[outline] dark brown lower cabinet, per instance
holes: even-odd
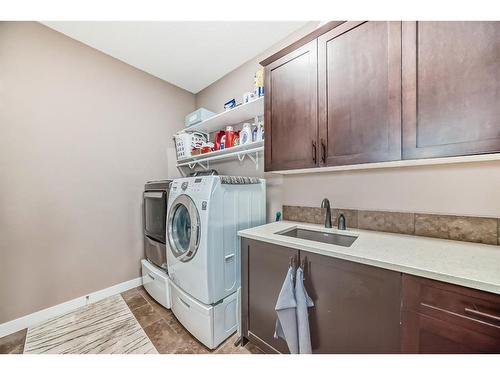
[[[484,292],[436,281],[403,274],[403,316],[402,349],[403,353],[424,353],[429,354],[448,353],[452,354],[465,353],[500,353],[500,296]]]
[[[276,319],[275,305],[292,257],[299,261],[305,261],[305,286],[315,305],[309,312],[309,320],[313,353],[489,353],[500,353],[500,295],[409,275],[254,240],[242,239],[242,330],[244,341],[249,340],[266,352],[275,353],[288,353],[286,342],[273,337]]]
[[[400,349],[400,326],[401,274],[399,273],[324,256],[257,241],[244,239],[242,243],[242,314],[243,336],[267,352],[288,353],[285,341],[273,337],[276,319],[275,304],[292,257],[306,261],[305,278],[306,289],[316,305],[310,309],[310,327],[313,353],[398,353]]]
[[[448,321],[430,317],[426,315],[407,311],[403,311],[403,353],[412,354],[468,354],[491,353],[499,353],[500,348],[498,339],[482,333],[467,329],[459,325],[454,324]]]
[[[301,251],[299,256],[306,259],[305,280],[306,288],[315,305],[311,308],[309,318],[313,353],[398,353],[400,349],[400,321],[401,277],[400,273],[325,256]]]
[[[276,319],[275,305],[290,263],[290,258],[294,257],[298,258],[298,250],[257,241],[243,239],[241,248],[242,260],[242,328],[245,336],[267,353],[289,353],[285,341],[273,338]]]

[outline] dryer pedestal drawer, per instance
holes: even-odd
[[[148,261],[144,259],[141,260],[142,272],[142,276],[143,286],[148,293],[159,303],[168,309],[172,308],[171,307],[170,294],[170,281],[167,273],[163,270],[155,266]]]

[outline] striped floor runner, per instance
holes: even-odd
[[[25,346],[24,353],[82,354],[86,353],[93,354],[127,354],[131,353],[140,354],[158,353],[155,348],[141,327],[120,295],[116,295],[78,309],[35,326],[28,329]]]

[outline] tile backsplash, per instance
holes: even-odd
[[[495,245],[500,245],[500,219],[498,218],[428,214],[381,211],[355,210],[351,209],[332,208],[332,225],[337,226],[337,218],[341,212],[345,215],[347,227],[386,232],[430,237]],[[319,224],[324,224],[326,209],[314,207],[290,206],[284,205],[283,210],[283,219],[287,220]]]
[[[419,214],[415,214],[415,235],[455,240],[473,242],[477,242],[489,244],[498,244],[498,219],[460,216]]]
[[[379,211],[358,211],[358,224],[357,228],[371,230],[388,232],[406,234],[414,234],[414,219],[415,215],[411,213],[387,212]]]

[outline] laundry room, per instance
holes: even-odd
[[[14,8],[0,17],[0,372],[5,361],[28,364],[62,358],[117,367],[119,357],[141,366],[204,359],[200,364],[237,363],[247,371],[246,364],[283,366],[283,372],[359,365],[362,372],[372,371],[374,361],[403,363],[406,371],[424,370],[432,357],[445,367],[450,361],[465,361],[463,370],[479,367],[468,354],[494,354],[479,357],[485,366],[500,359],[500,56],[500,13],[475,14],[466,8],[446,17],[447,8],[409,8],[399,14],[387,4],[362,11],[312,2],[289,12],[259,0],[240,9],[225,2],[213,10],[206,2],[177,10],[131,5],[116,8],[33,9],[33,15]]]

